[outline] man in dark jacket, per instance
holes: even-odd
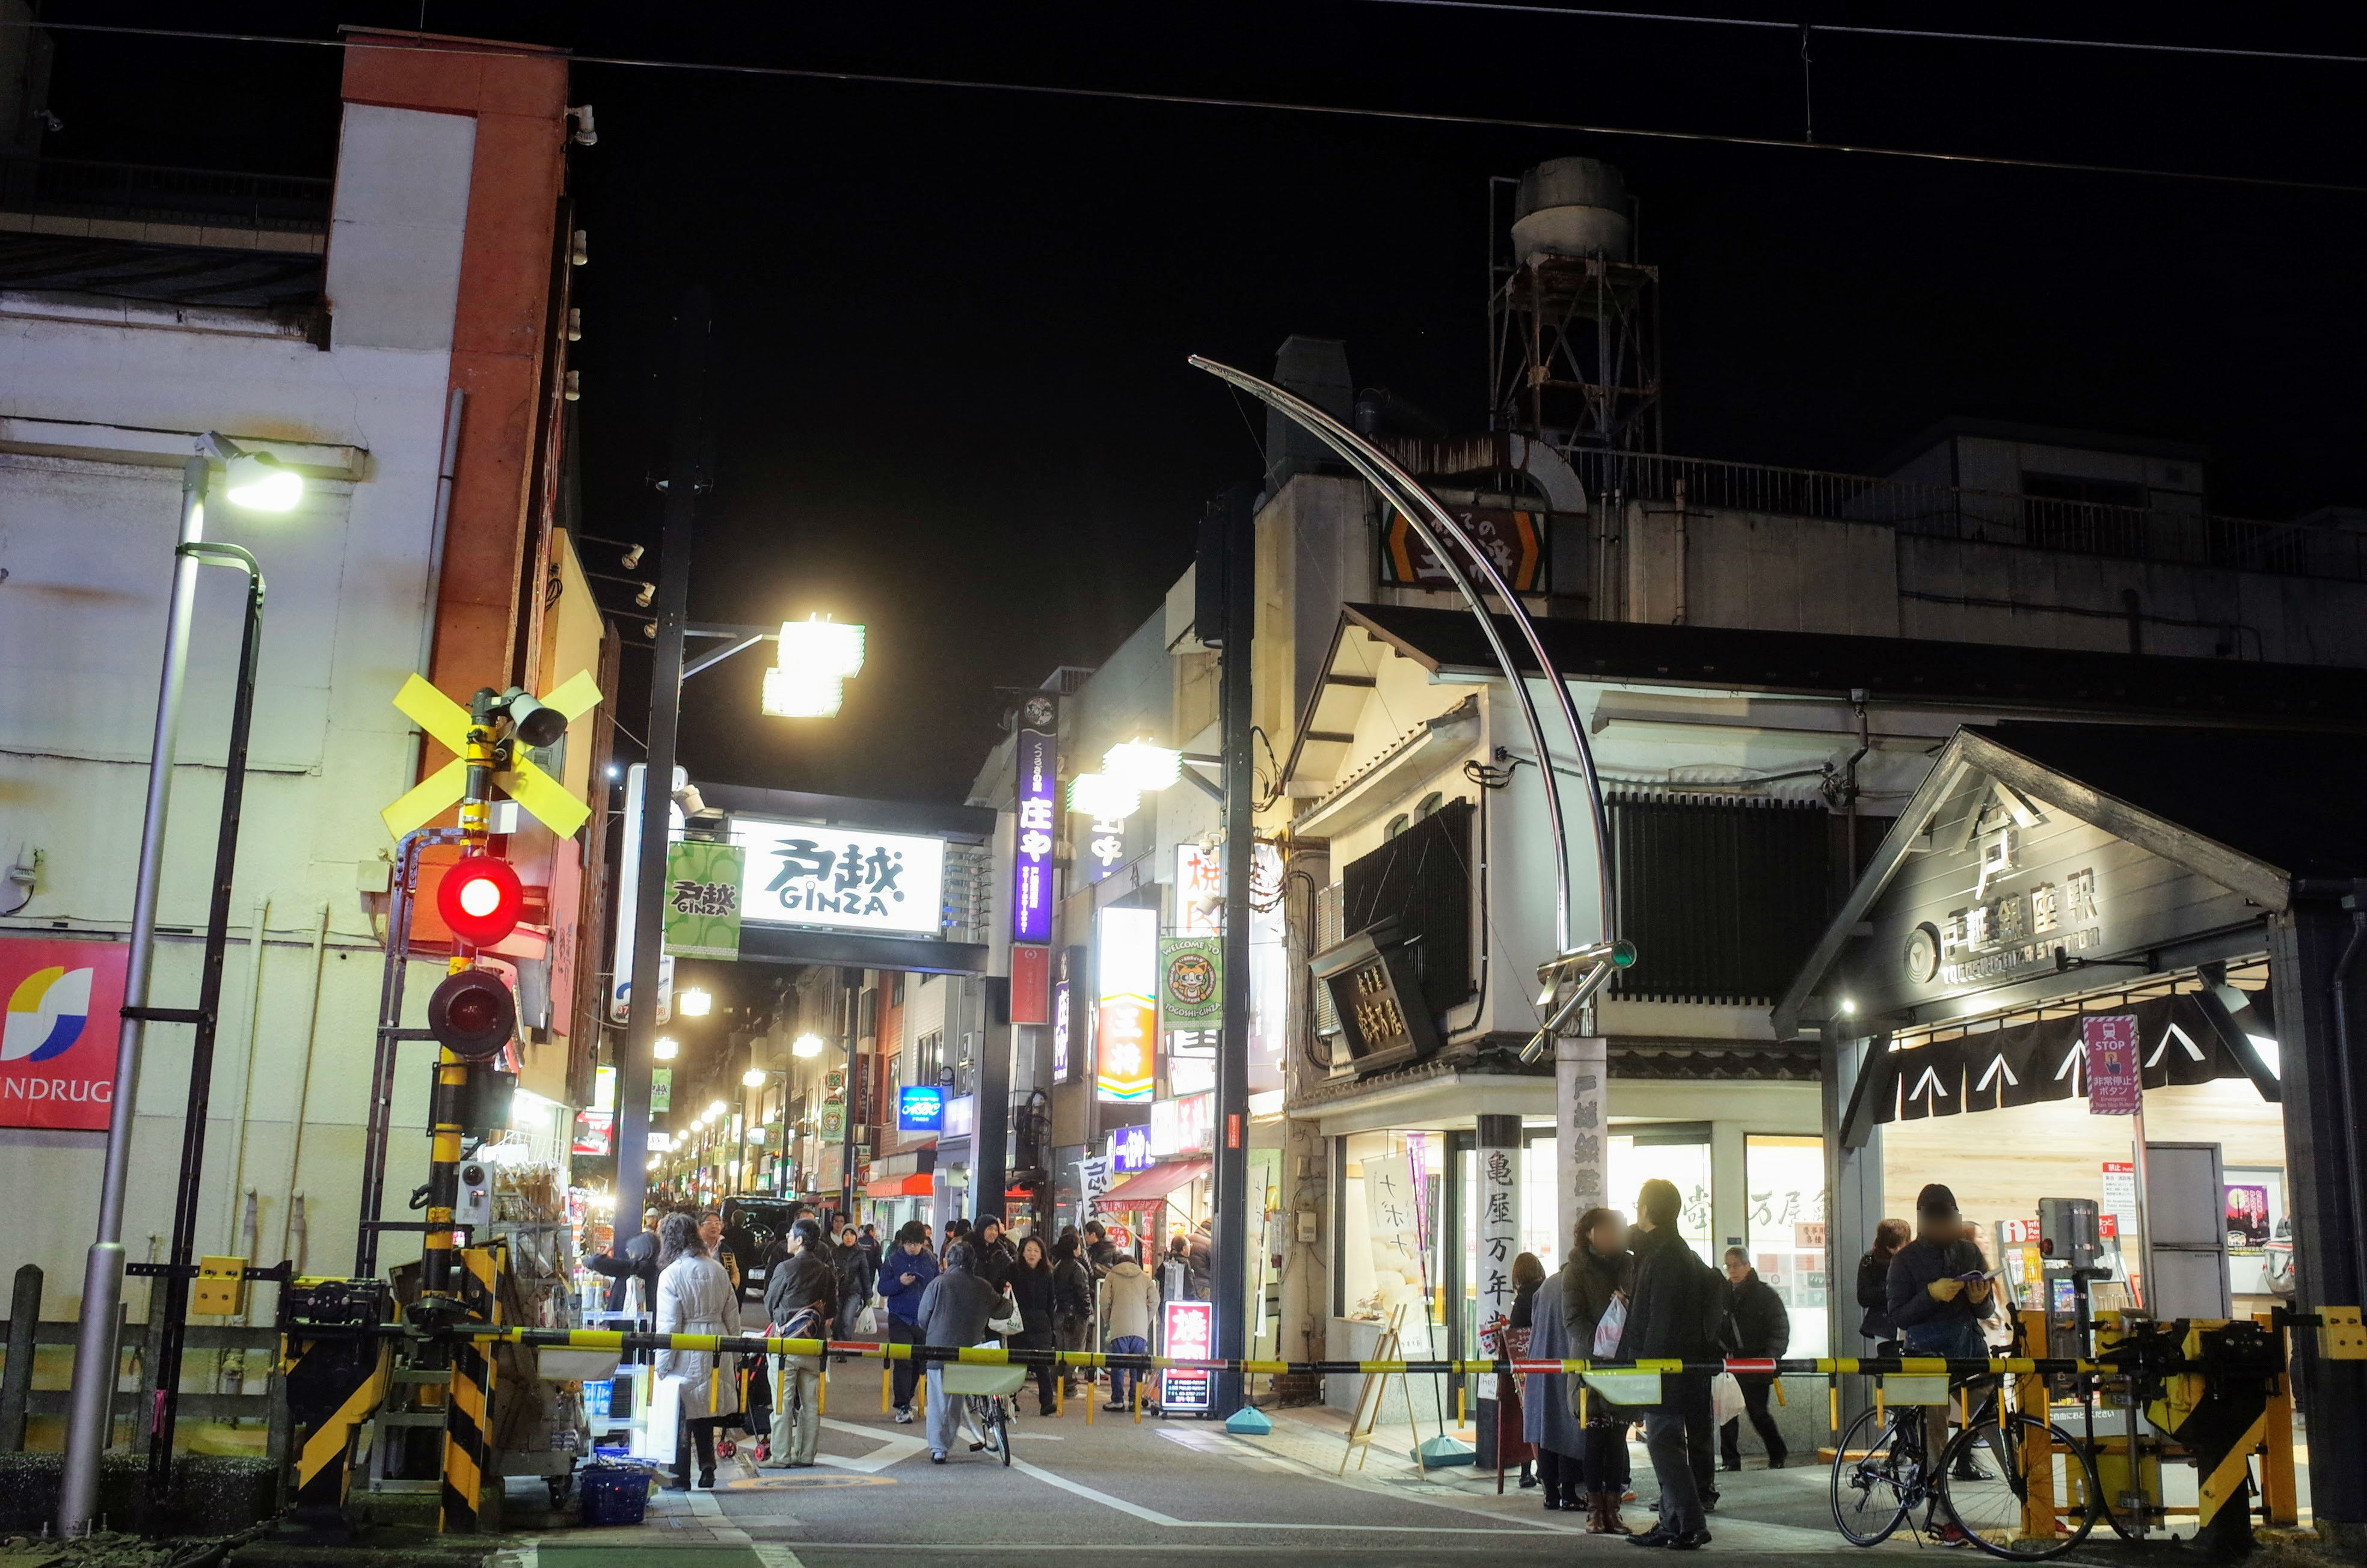
[[[927,1287],[941,1271],[924,1223],[913,1220],[901,1227],[878,1281],[878,1288],[889,1309],[888,1337],[890,1343],[916,1344],[921,1342],[919,1310]],[[909,1425],[913,1419],[912,1403],[922,1368],[911,1359],[892,1362],[894,1421]]]
[[[1635,1260],[1627,1320],[1620,1343],[1619,1359],[1702,1360],[1719,1353],[1709,1319],[1716,1299],[1709,1292],[1717,1279],[1676,1233],[1682,1201],[1674,1184],[1656,1179],[1644,1183],[1639,1193],[1633,1247]],[[1690,1551],[1709,1543],[1702,1484],[1696,1477],[1690,1428],[1698,1424],[1704,1459],[1711,1445],[1708,1378],[1701,1374],[1664,1375],[1661,1403],[1646,1412],[1646,1443],[1659,1485],[1659,1521],[1652,1530],[1630,1539],[1633,1544]]]
[[[800,1312],[810,1308],[826,1329],[838,1309],[837,1280],[825,1256],[820,1226],[810,1219],[800,1219],[791,1226],[789,1256],[769,1272],[764,1300],[770,1324],[783,1326]]]
[[[1725,1271],[1731,1287],[1728,1314],[1735,1330],[1736,1355],[1744,1359],[1781,1359],[1789,1344],[1788,1313],[1778,1292],[1758,1276],[1744,1247],[1728,1247],[1724,1256]],[[1767,1452],[1769,1470],[1784,1469],[1788,1449],[1768,1406],[1773,1375],[1737,1372],[1746,1411]],[[1725,1470],[1740,1472],[1739,1416],[1726,1421],[1720,1429]]]
[[[629,1280],[638,1278],[642,1280],[643,1311],[655,1311],[658,1245],[656,1232],[660,1215],[653,1208],[642,1215],[643,1230],[607,1255],[587,1254],[583,1261],[588,1269],[609,1279],[605,1300],[605,1311],[619,1314],[625,1310]]]
[[[1110,1239],[1103,1224],[1097,1220],[1089,1220],[1083,1227],[1084,1248],[1083,1260],[1097,1280],[1116,1264],[1120,1250]]]
[[[1989,1354],[1982,1324],[1997,1313],[1993,1285],[1978,1247],[1965,1237],[1965,1227],[1950,1188],[1932,1182],[1922,1189],[1917,1200],[1917,1235],[1893,1257],[1886,1280],[1888,1315],[1903,1342],[1906,1356],[1986,1360]],[[1939,1405],[1925,1407],[1927,1451],[1937,1455],[1947,1438],[1948,1406]],[[1937,1530],[1942,1544],[1957,1545],[1967,1538],[1952,1523]],[[1963,1460],[1977,1468],[1977,1461],[1968,1453]]]
[[[971,1271],[971,1252],[967,1243],[957,1243],[948,1248],[941,1273],[924,1290],[917,1313],[923,1344],[933,1347],[964,1347],[977,1345],[986,1337],[988,1319],[993,1314],[1002,1293]],[[933,1462],[943,1463],[955,1440],[956,1418],[952,1398],[945,1393],[940,1365],[933,1361],[928,1368],[927,1416],[926,1434]]]

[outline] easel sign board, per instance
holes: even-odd
[[[1162,1355],[1175,1359],[1204,1359],[1211,1358],[1213,1343],[1213,1303],[1205,1301],[1172,1300],[1163,1303],[1161,1328]],[[1167,1369],[1161,1371],[1158,1404],[1166,1414],[1206,1414],[1213,1404],[1212,1373],[1205,1370]]]

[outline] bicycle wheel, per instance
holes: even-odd
[[[1012,1446],[1009,1429],[1009,1400],[998,1398],[995,1403],[996,1437],[1003,1466],[1007,1469],[1013,1462]]]
[[[1887,1539],[1906,1517],[1916,1496],[1917,1454],[1902,1426],[1885,1419],[1882,1412],[1869,1408],[1850,1425],[1837,1450],[1830,1476],[1831,1506],[1836,1526],[1843,1537],[1858,1547],[1872,1547]]]
[[[2098,1487],[2092,1462],[2083,1448],[2065,1431],[2030,1416],[2017,1415],[2002,1419],[1988,1416],[1960,1431],[1945,1450],[1941,1467],[1942,1504],[1949,1517],[1983,1551],[2010,1561],[2030,1562],[2059,1557],[2080,1544],[2093,1528]],[[2058,1534],[2044,1539],[2030,1537],[2025,1529],[2025,1506],[2034,1480],[2052,1494]],[[2028,1449],[2042,1442],[2046,1446],[2034,1460]]]

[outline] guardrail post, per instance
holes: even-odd
[[[23,1451],[28,1402],[43,1288],[43,1271],[35,1264],[21,1265],[15,1276],[5,1371],[0,1372],[0,1452],[16,1453]]]
[[[2056,1538],[2057,1526],[2053,1446],[2045,1423],[2050,1405],[2045,1376],[2034,1373],[2020,1375],[2016,1381],[2016,1408],[2024,1413],[2038,1412],[2041,1426],[2022,1431],[2022,1462],[2028,1488],[2023,1500],[2023,1536],[2028,1539],[2044,1540]],[[2047,1314],[2036,1310],[2018,1313],[2017,1353],[2025,1356],[2046,1349]]]

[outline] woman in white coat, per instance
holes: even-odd
[[[661,1223],[656,1333],[733,1336],[740,1334],[738,1293],[723,1266],[707,1253],[690,1214],[670,1214]],[[740,1413],[733,1359],[708,1352],[668,1349],[660,1353],[654,1367],[661,1398],[670,1393],[678,1401],[679,1425],[676,1449],[676,1490],[688,1489],[690,1448],[696,1443],[700,1489],[714,1487],[715,1432]]]

